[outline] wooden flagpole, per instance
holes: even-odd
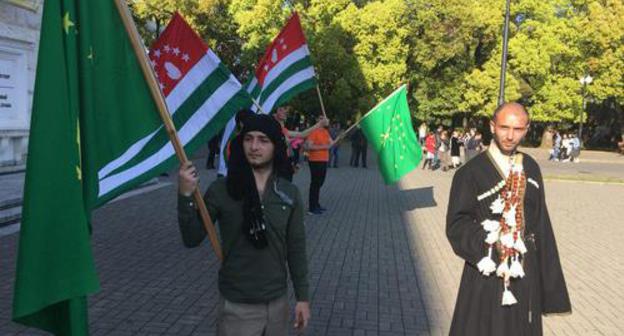
[[[265,114],[266,114],[262,107],[259,104],[256,100],[255,98],[251,97],[251,99],[253,103],[257,108],[260,113]]]
[[[318,96],[321,107],[322,113],[325,118],[327,118],[326,112],[325,109],[324,104],[321,93],[318,83],[318,79],[317,77],[317,82],[316,89]]]
[[[132,44],[133,48],[151,92],[152,96],[156,103],[158,110],[176,154],[181,163],[185,163],[189,161],[184,150],[184,148],[179,139],[174,125],[172,121],[164,98],[152,69],[150,66],[137,30],[125,0],[113,0],[116,6]],[[196,188],[193,193],[194,200],[198,207],[204,226],[213,249],[218,259],[223,262],[223,253],[217,235],[215,227],[210,217],[199,188]]]
[[[338,143],[340,141],[354,128],[360,123],[363,118],[360,118],[359,120],[352,125],[346,130],[341,133],[334,141],[334,143]]]

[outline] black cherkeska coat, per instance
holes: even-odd
[[[519,303],[511,306],[502,306],[502,297],[503,289],[502,279],[493,274],[486,276],[480,273],[476,265],[487,254],[486,233],[481,225],[482,220],[498,218],[490,211],[490,205],[497,196],[495,194],[478,201],[478,195],[484,195],[505,177],[486,150],[468,162],[457,171],[453,179],[447,216],[447,236],[455,253],[465,261],[464,268],[451,327],[450,335],[475,336],[489,336],[542,335],[542,314],[571,312],[571,306],[545,201],[543,180],[537,163],[527,155],[523,153],[523,166],[527,180],[524,204],[525,232],[525,241],[528,251],[524,256],[524,265],[525,277],[520,279],[512,279],[510,288]]]

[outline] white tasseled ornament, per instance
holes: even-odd
[[[514,260],[511,265],[510,269],[510,273],[511,277],[516,278],[520,277],[521,278],[525,276],[521,263],[519,262],[517,257],[515,257]]]
[[[512,292],[506,287],[505,288],[502,299],[502,305],[507,306],[509,306],[517,303],[517,301]]]
[[[514,241],[513,234],[509,232],[504,234],[500,237],[501,244],[507,248],[512,248],[514,245]]]
[[[516,206],[514,205],[512,206],[511,206],[509,210],[503,213],[503,216],[507,225],[514,227],[516,226]]]
[[[481,224],[483,227],[485,231],[489,232],[498,231],[500,228],[500,223],[499,221],[486,219]]]
[[[495,271],[496,271],[496,265],[494,261],[493,261],[491,257],[492,253],[492,247],[490,247],[488,251],[488,255],[483,258],[477,265],[479,271],[486,276],[488,276]]]
[[[499,237],[499,231],[497,230],[498,231],[493,231],[488,233],[486,238],[485,241],[487,244],[492,245],[496,243],[498,241]]]
[[[499,195],[496,200],[494,200],[490,207],[491,210],[493,214],[500,214],[503,212],[505,204],[504,205],[504,200],[502,199],[500,195]]]
[[[506,257],[499,265],[496,271],[497,276],[500,277],[506,278],[508,276],[510,272],[508,264],[508,260]]]
[[[514,249],[521,253],[521,254],[525,254],[527,252],[527,248],[520,235],[519,235],[516,240],[514,244]]]

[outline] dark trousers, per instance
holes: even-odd
[[[335,146],[330,149],[330,160],[328,164],[330,168],[331,167],[337,168],[338,166],[338,148],[339,147]]]
[[[207,158],[206,167],[208,169],[214,169],[215,167],[215,159],[217,152],[211,149]]]
[[[315,162],[311,161],[309,164],[311,177],[311,181],[309,191],[309,209],[312,210],[318,209],[320,206],[319,200],[320,190],[325,180],[327,169],[327,162]]]
[[[359,165],[360,159],[360,157],[362,162],[362,166],[366,168],[367,166],[367,147],[365,146],[358,146],[353,148],[353,150],[351,158],[351,166],[358,167]]]
[[[355,166],[355,164],[356,160],[355,159],[357,155],[359,161],[358,147],[356,146],[352,146],[350,161],[350,166]]]
[[[360,148],[361,154],[362,167],[366,168],[367,166],[367,146],[365,145]]]

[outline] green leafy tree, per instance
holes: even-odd
[[[356,118],[402,83],[408,83],[410,105],[413,115],[419,119],[437,122],[488,117],[496,106],[498,97],[505,0],[220,0],[129,0],[146,42],[150,42],[155,35],[145,29],[145,23],[155,19],[164,25],[173,11],[179,10],[239,78],[245,80],[270,42],[294,10],[300,14],[318,76],[320,87],[329,116],[344,121]],[[520,101],[528,107],[536,123],[576,123],[595,119],[599,116],[609,116],[618,127],[624,127],[624,19],[624,3],[620,0],[512,0],[508,64],[506,78],[505,97],[506,101]],[[309,116],[318,115],[320,106],[316,92],[312,90],[291,102],[296,108]],[[585,92],[578,78],[590,74],[594,79]],[[590,105],[583,108],[584,93]]]

